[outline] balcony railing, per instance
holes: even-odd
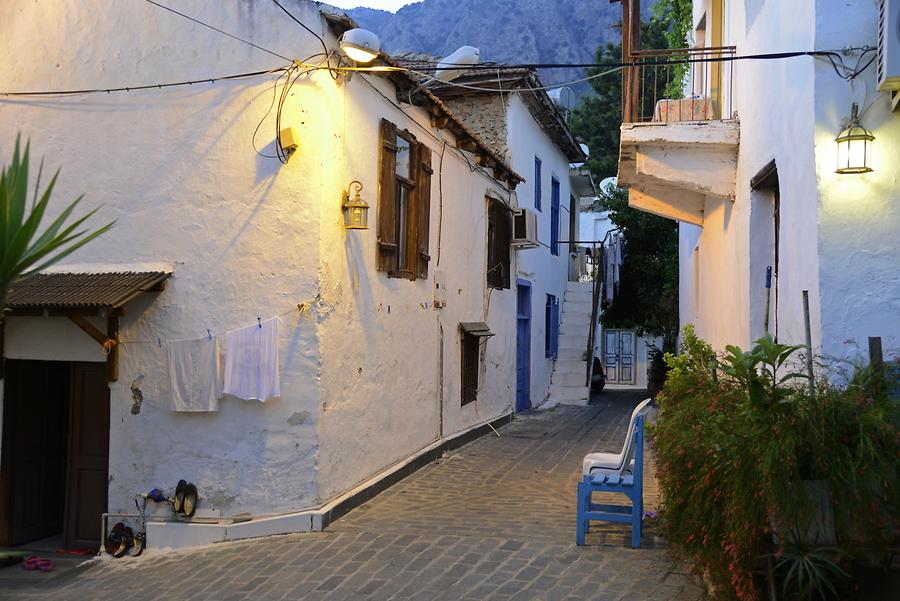
[[[649,122],[706,121],[732,118],[732,84],[735,47],[731,46],[711,47],[634,51],[629,61],[637,64],[623,69],[623,123]]]

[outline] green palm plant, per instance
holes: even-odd
[[[46,212],[59,172],[55,173],[44,191],[40,193],[40,182],[43,169],[43,160],[40,165],[32,199],[29,207],[28,199],[30,142],[26,143],[24,152],[20,152],[20,136],[17,135],[11,163],[0,171],[0,310],[4,309],[9,288],[19,279],[33,274],[57,262],[107,231],[114,225],[114,221],[92,231],[81,226],[97,212],[97,208],[67,224],[84,195],[73,200],[41,234],[37,233]]]

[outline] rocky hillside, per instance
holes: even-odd
[[[613,26],[621,19],[621,4],[610,4],[608,0],[425,0],[403,7],[396,13],[366,8],[358,8],[345,11],[364,27],[375,31],[381,39],[384,49],[391,53],[422,52],[443,57],[464,44],[479,47],[483,61],[526,63],[591,62],[598,44],[619,39],[619,29]],[[584,72],[573,70],[551,70],[541,74],[546,83],[580,78]]]

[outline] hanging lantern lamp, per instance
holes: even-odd
[[[348,190],[343,193],[342,212],[343,212],[345,229],[368,229],[367,219],[369,206],[360,196],[360,192],[364,186],[358,181],[352,181],[348,187]],[[355,194],[351,201],[350,194],[355,188]]]
[[[873,171],[872,164],[872,155],[874,136],[872,132],[861,126],[858,115],[858,105],[853,102],[850,120],[845,128],[835,140],[837,144],[837,164],[836,173],[843,174],[854,174],[865,173]]]

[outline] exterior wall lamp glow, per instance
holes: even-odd
[[[348,187],[348,190],[343,193],[342,212],[343,212],[345,229],[368,229],[367,219],[369,206],[360,196],[360,192],[364,186],[358,181],[352,181]],[[355,189],[355,195],[351,201],[350,192]]]
[[[376,34],[368,30],[360,28],[354,28],[343,33],[339,41],[339,45],[342,51],[352,60],[358,63],[367,64],[371,62],[378,56],[380,49],[380,40]]]
[[[872,172],[872,148],[875,137],[872,132],[861,126],[858,115],[858,105],[853,102],[850,120],[846,127],[835,140],[838,148],[836,174],[855,174]]]

